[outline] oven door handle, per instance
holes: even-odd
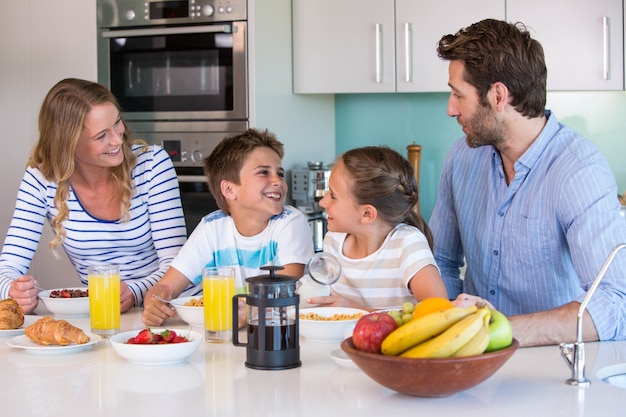
[[[199,175],[178,175],[177,178],[180,183],[197,183],[199,182],[206,183],[207,180],[205,176]]]
[[[232,31],[230,25],[216,25],[214,26],[199,26],[179,27],[157,28],[142,29],[120,30],[111,30],[103,32],[102,35],[105,38],[123,38],[145,36],[150,36],[197,33],[231,33]]]

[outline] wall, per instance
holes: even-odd
[[[319,160],[329,163],[335,158],[335,108],[333,95],[293,95],[292,83],[291,0],[256,0],[249,1],[250,17],[250,37],[252,56],[250,63],[251,103],[253,116],[250,125],[272,130],[285,145],[285,155],[283,166],[289,170],[306,166],[306,162]]]
[[[3,128],[0,134],[0,141],[5,156],[0,167],[0,175],[3,180],[0,184],[0,230],[4,233],[7,229],[13,212],[17,190],[25,168],[29,152],[38,135],[37,118],[40,105],[47,91],[61,78],[74,77],[96,80],[96,62],[95,1],[75,0],[32,0],[26,1],[0,0],[0,92],[0,124]],[[37,277],[41,286],[48,288],[77,285],[76,275],[63,250],[59,251],[60,259],[55,258],[46,245],[53,237],[50,227],[46,224],[39,248],[31,265],[31,273]]]
[[[406,156],[406,146],[414,141],[422,146],[420,181],[421,212],[428,221],[437,197],[438,180],[445,156],[452,143],[463,134],[455,119],[448,117],[446,113],[448,93],[434,93],[429,94],[357,94],[336,96],[336,144],[337,154],[357,146],[386,144]],[[570,126],[593,141],[607,159],[615,175],[619,193],[626,191],[626,120],[623,113],[626,108],[626,92],[548,92],[547,107],[552,110],[561,122]]]

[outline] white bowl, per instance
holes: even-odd
[[[38,296],[48,310],[56,316],[71,317],[85,317],[89,316],[89,297],[65,298],[51,298],[50,295],[52,291],[60,291],[64,289],[87,291],[87,287],[65,287],[61,288],[42,291],[38,294]]]
[[[188,338],[190,342],[162,344],[128,344],[127,342],[131,337],[135,337],[141,330],[134,330],[116,334],[110,338],[111,345],[116,353],[122,357],[135,364],[148,365],[167,365],[180,362],[184,360],[195,352],[204,338],[201,333],[184,329],[151,328],[152,332],[159,333],[165,330],[173,330],[178,334]]]
[[[182,297],[175,299],[170,302],[174,307],[178,316],[179,317],[191,326],[196,327],[204,328],[204,306],[185,306],[184,304],[188,302],[193,298],[197,300],[203,296],[194,296],[196,297]]]
[[[300,335],[304,336],[307,340],[321,342],[341,342],[354,327],[360,316],[368,314],[368,311],[354,308],[336,307],[316,307],[301,309],[300,312],[299,329]],[[354,316],[352,319],[344,320],[326,320],[304,319],[303,316],[310,313],[316,314],[320,316],[329,318],[336,317],[335,315]]]

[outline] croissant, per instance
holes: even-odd
[[[36,322],[25,329],[25,335],[36,343],[43,345],[57,345],[82,344],[87,343],[90,339],[82,330],[72,325],[68,322],[64,320],[54,320],[51,316],[47,316],[40,319]]]
[[[24,316],[23,311],[21,307],[15,300],[11,299],[0,300],[0,330],[16,329],[22,326],[24,322]]]

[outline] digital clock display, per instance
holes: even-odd
[[[156,19],[183,18],[189,17],[189,1],[172,1],[149,2],[149,17],[151,20]]]

